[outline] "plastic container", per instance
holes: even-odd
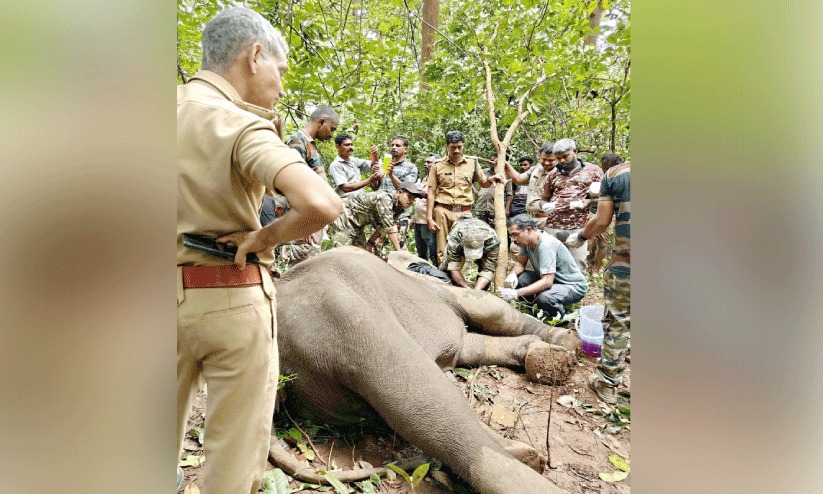
[[[388,168],[392,161],[392,155],[387,153],[388,154],[384,154],[382,162],[382,168],[384,172],[384,173],[388,173]]]
[[[603,341],[603,332],[602,319],[604,312],[604,306],[599,305],[581,307],[578,317],[575,321],[575,327],[581,340],[583,352],[587,355],[595,357],[600,357]]]

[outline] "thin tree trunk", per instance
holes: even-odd
[[[425,63],[432,59],[435,40],[435,30],[439,25],[439,0],[423,0],[422,9],[422,46],[419,65],[421,85],[425,86],[426,80],[424,73],[424,69]]]
[[[589,16],[589,25],[593,30],[599,28],[601,21],[603,11],[602,0],[597,0],[597,4],[593,12]],[[589,34],[584,39],[584,45],[594,45],[597,40],[597,34]]]

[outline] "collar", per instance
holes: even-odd
[[[212,86],[216,89],[228,100],[241,109],[250,112],[263,119],[273,121],[280,116],[274,111],[243,101],[236,89],[225,79],[217,73],[206,70],[202,70],[190,78],[190,81],[197,80],[204,82]]]
[[[447,154],[446,159],[447,163],[448,163],[454,166],[457,166],[463,163],[467,162],[466,156],[464,155],[462,155],[462,159],[458,162],[456,163],[452,162],[450,157]]]
[[[306,142],[309,142],[314,143],[314,139],[310,136],[301,128],[299,130],[298,128],[298,133],[303,137]]]

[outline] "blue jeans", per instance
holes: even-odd
[[[566,311],[564,306],[580,301],[585,295],[585,291],[582,291],[573,286],[554,283],[549,289],[539,293],[536,297],[533,295],[524,298],[531,303],[536,303],[539,308],[549,315],[552,319],[565,316]],[[540,279],[539,274],[534,271],[525,271],[519,275],[518,280],[517,288],[527,287]]]
[[[430,231],[427,224],[422,224],[416,223],[414,226],[416,248],[418,257],[420,257],[430,262],[437,267],[437,255],[436,234]]]

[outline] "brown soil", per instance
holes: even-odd
[[[529,444],[551,460],[542,475],[570,493],[629,493],[631,476],[614,484],[601,480],[598,473],[618,470],[609,462],[608,455],[617,454],[630,460],[630,422],[619,426],[610,418],[602,414],[605,406],[586,385],[586,378],[595,371],[597,358],[581,356],[565,385],[549,386],[528,381],[524,374],[506,368],[482,367],[472,383],[474,395],[470,401],[481,420],[503,435]],[[366,432],[353,446],[338,437],[319,434],[313,439],[319,458],[310,463],[318,469],[325,470],[359,468],[365,466],[362,462],[377,466],[389,461],[402,461],[420,455],[419,451],[395,435]],[[417,494],[445,494],[451,491],[435,480],[430,472],[416,490]],[[394,480],[383,480],[375,492],[394,494],[411,493],[404,481],[398,477]],[[205,392],[198,394],[190,419],[189,427],[202,427],[205,410]],[[184,467],[186,481],[184,485],[202,487],[202,467]],[[602,304],[602,289],[598,279],[592,285],[590,292],[583,301],[584,305]],[[184,456],[188,454],[202,455],[202,449],[196,439],[186,438]],[[444,466],[445,472],[456,487],[451,492],[473,492]],[[469,382],[455,377],[455,382],[468,397]],[[630,388],[630,364],[627,365],[622,392]],[[630,408],[629,397],[619,396],[618,406]],[[547,448],[548,411],[551,410],[550,431]],[[306,458],[294,447],[293,452],[301,461]],[[296,489],[300,482],[292,481],[289,488]],[[306,489],[298,492],[314,493],[323,491]],[[361,492],[352,484],[348,485],[355,492]]]

